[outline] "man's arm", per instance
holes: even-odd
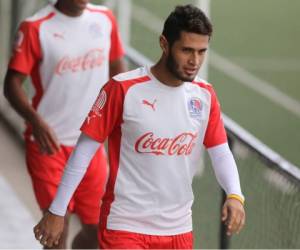
[[[242,194],[240,186],[239,176],[236,164],[231,151],[227,143],[226,143],[207,149],[210,156],[216,177],[219,183],[228,196],[223,206],[222,211],[222,221],[224,221],[227,226],[227,234],[231,235],[234,233],[239,233],[243,227],[245,223],[244,197]]]
[[[110,60],[109,69],[109,74],[110,78],[111,78],[116,75],[120,73],[125,72],[127,69],[126,63],[125,62],[122,56],[121,58],[111,61]]]
[[[59,144],[53,131],[52,130],[39,115],[30,103],[22,85],[26,78],[26,75],[21,73],[14,70],[9,69],[6,74],[4,84],[4,94],[7,99],[14,109],[31,125],[33,130],[33,134],[36,140],[40,147],[41,151],[51,154],[58,150],[59,150]]]
[[[43,246],[51,247],[59,242],[59,240],[63,231],[64,223],[64,216],[67,210],[67,208],[72,196],[85,174],[90,162],[97,150],[101,145],[100,143],[94,140],[87,136],[82,133],[79,138],[77,143],[68,161],[60,184],[58,188],[57,194],[52,202],[48,212],[46,212],[38,224],[34,227],[34,231],[36,239],[40,241]]]

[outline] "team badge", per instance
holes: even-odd
[[[104,34],[102,34],[102,30],[101,26],[97,23],[93,23],[89,25],[89,29],[88,29],[90,34],[93,39],[95,39],[100,37]]]
[[[192,98],[188,100],[188,109],[191,117],[195,118],[199,118],[201,117],[203,108],[202,103],[200,99],[195,97],[192,97]]]

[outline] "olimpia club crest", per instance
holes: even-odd
[[[202,115],[203,107],[202,102],[199,98],[193,97],[188,100],[188,108],[190,116],[194,118],[200,118]]]

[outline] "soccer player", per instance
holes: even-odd
[[[109,77],[124,71],[123,52],[115,19],[111,11],[104,7],[90,4],[88,0],[58,0],[55,5],[49,4],[31,17],[22,22],[18,31],[13,54],[9,64],[4,87],[5,95],[17,112],[25,119],[27,126],[25,134],[26,150],[26,163],[31,177],[36,198],[42,211],[47,211],[54,197],[61,179],[66,163],[73,149],[80,134],[80,127],[90,109],[100,90]],[[68,208],[68,212],[75,212],[79,217],[82,223],[82,229],[75,238],[72,246],[76,248],[94,248],[98,246],[97,235],[97,226],[99,222],[100,201],[103,194],[107,175],[107,165],[106,156],[102,146],[95,155],[89,166],[86,174],[74,195]],[[22,86],[25,79],[30,74],[35,92],[31,103],[28,99]],[[65,229],[60,241],[56,248],[65,248],[68,219],[68,214],[65,218]]]
[[[239,177],[235,161],[227,143],[227,138],[221,116],[220,106],[213,86],[196,76],[204,59],[212,32],[212,25],[203,12],[192,4],[176,7],[166,20],[160,40],[162,55],[160,59],[155,65],[143,67],[113,77],[101,90],[90,112],[81,128],[82,132],[74,151],[67,165],[63,179],[56,196],[48,211],[34,230],[37,239],[49,246],[58,240],[62,231],[65,212],[71,196],[83,175],[90,160],[98,148],[108,136],[110,172],[102,204],[99,228],[99,240],[100,248],[123,248],[134,249],[161,248],[189,249],[193,248],[192,221],[191,207],[193,202],[192,179],[195,173],[200,155],[200,147],[203,143],[210,155],[218,181],[227,194],[227,198],[223,206],[222,219],[227,225],[227,235],[239,232],[245,223],[244,199],[240,186]]]

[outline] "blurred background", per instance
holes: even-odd
[[[212,83],[217,92],[224,113],[240,126],[253,135],[255,140],[259,140],[259,144],[252,145],[234,130],[229,132],[233,141],[233,149],[237,159],[244,193],[246,197],[247,221],[245,229],[240,235],[228,239],[221,234],[220,213],[222,194],[215,180],[206,155],[204,169],[194,181],[195,201],[193,211],[196,248],[219,248],[221,243],[231,248],[300,248],[300,179],[298,171],[290,171],[294,177],[286,173],[284,168],[293,169],[300,165],[300,32],[299,19],[300,1],[296,0],[207,0],[197,1],[169,0],[109,0],[90,2],[108,5],[114,12],[118,20],[122,37],[128,48],[132,48],[149,60],[156,61],[161,53],[158,42],[164,20],[176,5],[191,3],[202,7],[210,17],[214,26],[214,33],[211,41],[207,62],[200,75]],[[4,223],[0,222],[0,248],[35,248],[39,245],[34,242],[31,225],[35,223],[40,215],[32,195],[31,186],[23,160],[23,150],[20,138],[23,122],[8,106],[1,91],[0,97],[1,135],[1,152],[0,175],[1,193],[14,197],[10,208],[7,201],[0,203],[0,221],[3,217],[10,218]],[[40,0],[0,0],[0,77],[2,85],[15,33],[20,20],[30,15],[48,2]],[[262,157],[259,147],[263,143],[263,150],[269,159]],[[26,227],[22,243],[15,235],[23,234],[25,225]],[[19,223],[10,225],[15,220]]]

